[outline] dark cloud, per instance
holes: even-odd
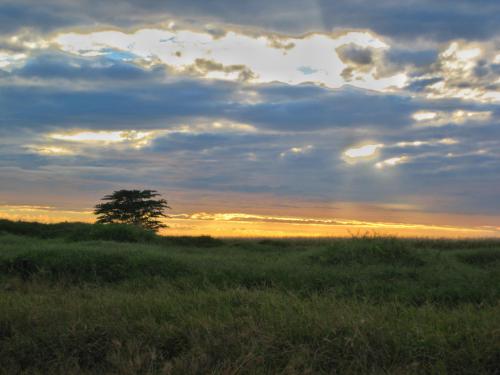
[[[279,130],[308,131],[330,128],[357,126],[380,126],[386,128],[407,126],[409,119],[409,113],[417,107],[410,99],[401,96],[376,94],[363,90],[348,88],[342,90],[312,89],[304,85],[303,87],[290,88],[292,98],[278,101],[264,100],[259,104],[242,106],[237,114],[232,108],[231,110],[236,118],[266,128]],[[281,95],[285,95],[288,87],[283,84]],[[304,90],[304,94],[297,96],[297,91]],[[275,88],[273,94],[276,95],[279,89]],[[306,95],[314,91],[316,95]]]
[[[491,110],[496,106],[465,103],[455,100],[426,101],[401,95],[377,93],[349,87],[333,90],[310,84],[292,86],[284,84],[248,85],[243,86],[237,82],[185,79],[169,77],[162,68],[146,69],[136,65],[113,59],[108,56],[93,58],[70,57],[61,53],[37,55],[20,67],[12,71],[5,80],[0,95],[1,114],[0,128],[36,129],[40,132],[65,127],[99,129],[139,129],[170,128],[177,126],[184,121],[191,123],[221,119],[254,125],[259,128],[287,132],[304,132],[348,128],[359,128],[379,132],[399,133],[411,124],[411,114],[420,109],[449,111],[456,108],[477,111]],[[259,101],[253,103],[246,100],[251,93],[258,93]],[[16,79],[36,81],[37,84],[14,84]],[[423,82],[415,81],[411,90],[418,90],[418,84],[425,86]]]
[[[168,78],[162,69],[145,69],[135,65],[106,57],[88,58],[71,57],[61,53],[36,55],[10,74],[10,78],[38,81],[38,85],[5,83],[0,94],[0,99],[3,106],[0,127],[14,127],[43,130],[48,128],[71,127],[103,128],[107,129],[168,128],[186,120],[193,122],[202,119],[225,119],[254,125],[261,128],[285,131],[306,131],[354,126],[401,127],[408,124],[409,112],[418,107],[410,100],[401,96],[377,94],[358,89],[331,90],[312,85],[291,86],[283,84],[272,84],[241,87],[238,83],[231,82]],[[245,98],[250,91],[259,93],[261,100],[255,104],[248,103]]]
[[[201,24],[208,22],[217,22],[261,28],[284,33],[301,34],[313,31],[327,31],[340,28],[355,28],[370,29],[380,34],[398,39],[413,40],[417,38],[425,38],[437,41],[445,41],[458,38],[471,39],[488,39],[498,34],[500,27],[500,3],[496,0],[445,0],[439,1],[425,0],[415,1],[381,0],[376,2],[364,0],[260,0],[235,2],[228,0],[171,0],[167,1],[147,0],[126,0],[112,3],[95,0],[88,1],[68,0],[48,0],[37,2],[24,0],[12,1],[7,0],[0,4],[0,30],[5,33],[10,33],[22,27],[30,27],[46,31],[68,26],[87,27],[104,24],[127,27],[137,25],[164,21],[170,18],[178,18],[186,23]]]
[[[12,75],[22,78],[48,80],[52,79],[65,80],[102,81],[143,81],[143,83],[162,80],[165,76],[165,68],[160,66],[149,69],[145,69],[117,58],[113,55],[94,58],[83,58],[71,56],[61,53],[51,52],[37,55],[32,57],[21,67],[13,71]]]
[[[179,133],[171,133],[164,137],[156,138],[149,150],[151,152],[164,152],[187,151],[191,151],[195,152],[217,148],[223,148],[227,151],[231,152],[236,148],[241,152],[255,149],[256,144],[270,142],[274,137],[267,135],[262,135],[230,133],[212,133],[208,132],[200,133]]]
[[[259,0],[248,2],[193,0],[192,1],[176,0],[166,2],[150,1],[127,1],[132,8],[149,9],[153,12],[164,12],[181,17],[201,17],[234,24],[242,24],[267,28],[283,32],[302,33],[315,30],[328,31],[334,28],[367,28],[386,36],[409,39],[417,37],[426,37],[433,40],[443,41],[457,38],[474,39],[490,38],[498,33],[500,26],[500,3],[496,0],[445,0],[437,2],[432,0],[409,1],[389,0],[374,1],[358,0]]]
[[[349,87],[333,90],[310,84],[293,86],[275,83],[254,85],[248,83],[184,78],[169,74],[164,68],[145,68],[122,60],[132,58],[109,50],[105,56],[86,58],[48,51],[33,56],[10,72],[0,70],[0,170],[3,190],[35,184],[48,191],[57,183],[77,190],[148,183],[152,185],[212,191],[261,192],[349,201],[402,201],[409,196],[442,196],[430,210],[499,214],[498,198],[500,133],[498,105],[452,100],[428,100],[399,93],[378,93]],[[7,34],[26,26],[47,32],[62,27],[95,27],[100,24],[130,26],[167,19],[171,14],[192,23],[216,21],[300,34],[308,31],[350,27],[370,29],[387,36],[409,40],[419,37],[440,41],[459,38],[487,38],[498,34],[498,2],[424,1],[403,3],[392,0],[370,3],[358,1],[256,1],[248,2],[204,1],[125,1],[117,3],[51,0],[43,4],[19,1],[0,4],[0,30]],[[66,145],[82,152],[73,156],[56,157],[38,154],[26,146],[53,142],[44,137],[46,132],[78,129],[110,130],[175,129],[180,125],[189,125],[194,133],[175,132],[158,138],[144,148]],[[342,58],[354,68],[387,62],[389,66],[418,68],[407,90],[414,93],[425,92],[427,87],[446,78],[440,77],[436,51],[395,48],[377,55],[372,50],[349,46],[340,50]],[[419,110],[454,111],[459,110],[492,111],[492,121],[482,123],[446,124],[438,128],[413,126],[411,114]],[[368,140],[385,144],[378,159],[349,165],[341,159],[344,149]],[[499,73],[499,65],[479,61],[473,70],[472,81],[466,77],[452,82],[461,88],[477,82],[491,90],[498,89],[494,82]],[[208,60],[198,60],[192,69],[241,74],[241,82],[247,79],[245,67],[238,65],[227,66]],[[232,129],[209,129],[212,121],[235,122],[254,125],[256,133],[245,133]],[[407,163],[380,171],[374,168],[374,162],[402,155],[409,157]],[[397,142],[436,141],[443,138],[454,138],[460,143],[394,147]],[[436,74],[430,78],[421,78],[419,69]]]
[[[376,53],[373,49],[360,47],[353,44],[347,44],[336,49],[339,57],[347,66],[340,75],[348,82],[355,78],[356,73],[369,73],[376,63],[375,58]],[[381,58],[377,58],[378,61]]]
[[[79,17],[79,13],[73,13],[64,1],[56,2],[48,2],[12,1],[6,1],[0,2],[0,33],[12,34],[23,28],[32,28],[46,32],[62,27],[76,25]]]
[[[341,47],[337,49],[340,58],[345,62],[350,62],[354,63],[358,65],[369,65],[373,63],[373,53],[371,49],[363,48],[357,46],[353,44],[349,44]]]
[[[407,87],[408,90],[415,92],[423,92],[426,90],[427,86],[430,86],[438,82],[443,81],[443,78],[439,77],[436,77],[432,78],[417,78],[411,81]]]
[[[224,66],[223,64],[219,63],[209,60],[199,58],[195,60],[195,63],[186,71],[189,73],[203,76],[210,72],[238,73],[238,80],[243,81],[247,81],[255,77],[255,75],[249,68],[244,65],[232,65]]]
[[[288,87],[284,85],[269,91],[269,97],[263,93],[261,102],[254,104],[237,101],[237,84],[224,82],[206,82],[183,80],[161,84],[154,82],[138,84],[96,87],[40,86],[9,85],[3,87],[0,96],[3,109],[0,127],[12,127],[45,129],[65,126],[112,129],[167,128],[185,120],[194,121],[198,119],[225,119],[254,125],[260,128],[282,131],[297,131],[301,132],[357,126],[364,127],[400,128],[409,124],[411,111],[418,108],[417,104],[405,97],[368,93],[362,90],[350,89],[334,91],[322,88],[314,89],[304,86],[304,93],[315,92],[314,96],[297,96],[300,87],[290,88],[291,96],[287,97]],[[66,76],[73,74],[71,70],[62,74]],[[278,102],[272,99],[277,96],[282,97]],[[43,71],[51,77],[53,72]],[[90,74],[91,79],[97,79],[94,74]]]
[[[143,84],[137,83],[126,86],[87,87],[83,88],[64,85],[33,86],[17,85],[5,85],[0,92],[0,104],[2,108],[2,116],[0,120],[0,128],[35,128],[41,131],[51,128],[72,127],[77,128],[81,127],[93,129],[130,129],[153,128],[168,128],[171,123],[187,118],[206,117],[219,117],[225,110],[235,89],[234,85],[225,83],[213,84],[195,81],[186,80],[171,82],[167,84],[155,83]],[[90,77],[96,77],[90,73]]]
[[[396,48],[392,48],[385,53],[387,60],[391,63],[402,66],[407,65],[412,65],[416,67],[427,67],[434,63],[437,59],[438,55],[438,51],[433,49],[425,50],[417,50]]]
[[[429,0],[411,1],[385,0],[374,2],[368,2],[361,0],[348,0],[338,1],[320,0],[319,4],[325,27],[348,27],[369,28],[380,34],[395,38],[401,38],[411,40],[417,38],[426,38],[437,41],[444,41],[461,38],[468,39],[488,39],[498,34],[500,26],[500,3],[495,0],[481,0],[477,1],[461,0],[451,0],[435,1]]]

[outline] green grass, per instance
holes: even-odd
[[[403,239],[368,236],[349,239],[218,240],[210,237],[161,237],[132,228],[66,223],[48,227],[45,235],[41,224],[0,222],[0,312],[0,374],[448,374],[500,374],[500,240],[445,240]]]

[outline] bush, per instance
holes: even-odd
[[[157,237],[154,232],[136,226],[124,224],[100,224],[72,223],[68,222],[52,224],[45,224],[34,222],[28,222],[4,220],[0,220],[0,231],[11,234],[45,239],[60,238],[66,239],[72,241],[86,241],[99,240],[123,242],[153,242]]]
[[[68,238],[74,241],[97,240],[123,242],[152,242],[156,237],[155,232],[141,228],[136,226],[124,224],[94,224],[89,227],[88,233],[75,232]]]
[[[4,219],[0,219],[0,232],[3,232],[16,235],[26,236],[47,239],[52,238],[65,237],[71,233],[85,233],[85,230],[92,224],[78,223],[79,222],[72,223],[66,222],[54,224],[44,224],[35,222],[12,221]]]

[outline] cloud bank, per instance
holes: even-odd
[[[437,213],[469,216],[471,226],[487,215],[493,222],[500,217],[500,129],[500,38],[498,1],[418,1],[403,6],[391,0],[372,3],[361,1],[304,1],[206,2],[196,1],[146,2],[124,1],[114,5],[98,2],[47,0],[32,4],[22,1],[0,3],[0,151],[0,199],[8,203],[19,202],[30,193],[39,196],[38,205],[54,204],[54,196],[85,196],[94,199],[114,188],[143,186],[165,191],[193,191],[224,196],[231,193],[318,200],[325,207],[332,202],[382,202],[387,205],[410,205],[415,208],[406,220],[415,224]],[[277,208],[270,203],[255,215],[272,216]],[[230,201],[229,211],[242,212],[240,198]]]

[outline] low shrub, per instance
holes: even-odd
[[[156,237],[155,232],[141,228],[136,226],[124,224],[93,224],[87,228],[88,230],[86,233],[76,232],[70,234],[69,239],[74,241],[97,240],[123,242],[152,242]]]
[[[124,224],[103,224],[73,223],[67,222],[51,224],[46,224],[34,222],[28,222],[4,220],[0,220],[0,232],[23,236],[40,238],[45,239],[62,238],[71,241],[87,241],[100,240],[122,242],[153,242],[157,237],[154,232],[136,226]]]
[[[4,219],[0,219],[0,232],[23,236],[34,237],[46,239],[53,238],[66,237],[70,234],[85,234],[88,230],[88,229],[92,224],[73,222],[74,223],[67,222],[51,224],[46,224],[35,222],[13,221]]]

